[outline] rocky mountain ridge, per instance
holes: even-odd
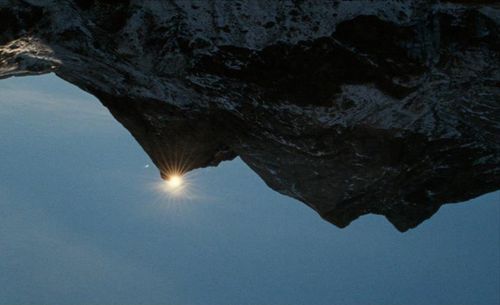
[[[239,156],[274,190],[304,202],[330,222],[343,227],[361,215],[372,213],[384,215],[401,231],[414,227],[435,213],[442,204],[463,201],[500,188],[500,5],[492,1],[270,1],[126,1],[0,0],[0,78],[53,72],[63,79],[96,96],[133,135],[166,177],[174,170],[184,172],[218,163]]]

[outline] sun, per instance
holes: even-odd
[[[169,177],[168,178],[166,181],[167,185],[173,189],[176,189],[182,186],[183,184],[183,180],[182,176],[178,175],[173,175]]]

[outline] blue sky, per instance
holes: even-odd
[[[364,216],[345,229],[339,229],[320,219],[316,213],[301,203],[271,191],[240,159],[189,174],[188,198],[172,198],[157,188],[161,182],[158,172],[137,143],[95,98],[52,75],[6,79],[0,82],[0,304],[253,304],[500,304],[500,192],[488,194],[467,203],[443,206],[435,216],[415,229],[403,234],[394,229],[383,217]]]

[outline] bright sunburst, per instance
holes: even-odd
[[[196,186],[193,180],[194,176],[190,171],[194,166],[192,157],[193,151],[181,145],[178,145],[171,147],[169,151],[165,151],[155,156],[157,160],[157,164],[163,181],[155,184],[155,188],[161,195],[163,200],[173,203],[177,203],[181,201],[191,201],[198,197],[196,190]]]
[[[170,195],[177,197],[186,195],[187,188],[187,184],[183,176],[179,174],[173,174],[171,175],[170,175],[162,182],[161,187],[163,191],[164,192]]]
[[[173,189],[176,189],[182,186],[183,184],[183,177],[179,175],[171,175],[166,181],[167,185]]]

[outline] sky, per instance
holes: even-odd
[[[42,76],[5,79],[0,81],[0,304],[340,304],[500,304],[500,192],[490,193],[465,203],[442,206],[438,213],[415,229],[402,234],[382,217],[371,215],[364,216],[342,230],[324,221],[311,209],[297,201],[274,192],[239,159],[188,174],[183,196],[173,196],[166,193],[156,168],[132,137],[94,97],[51,74]]]

